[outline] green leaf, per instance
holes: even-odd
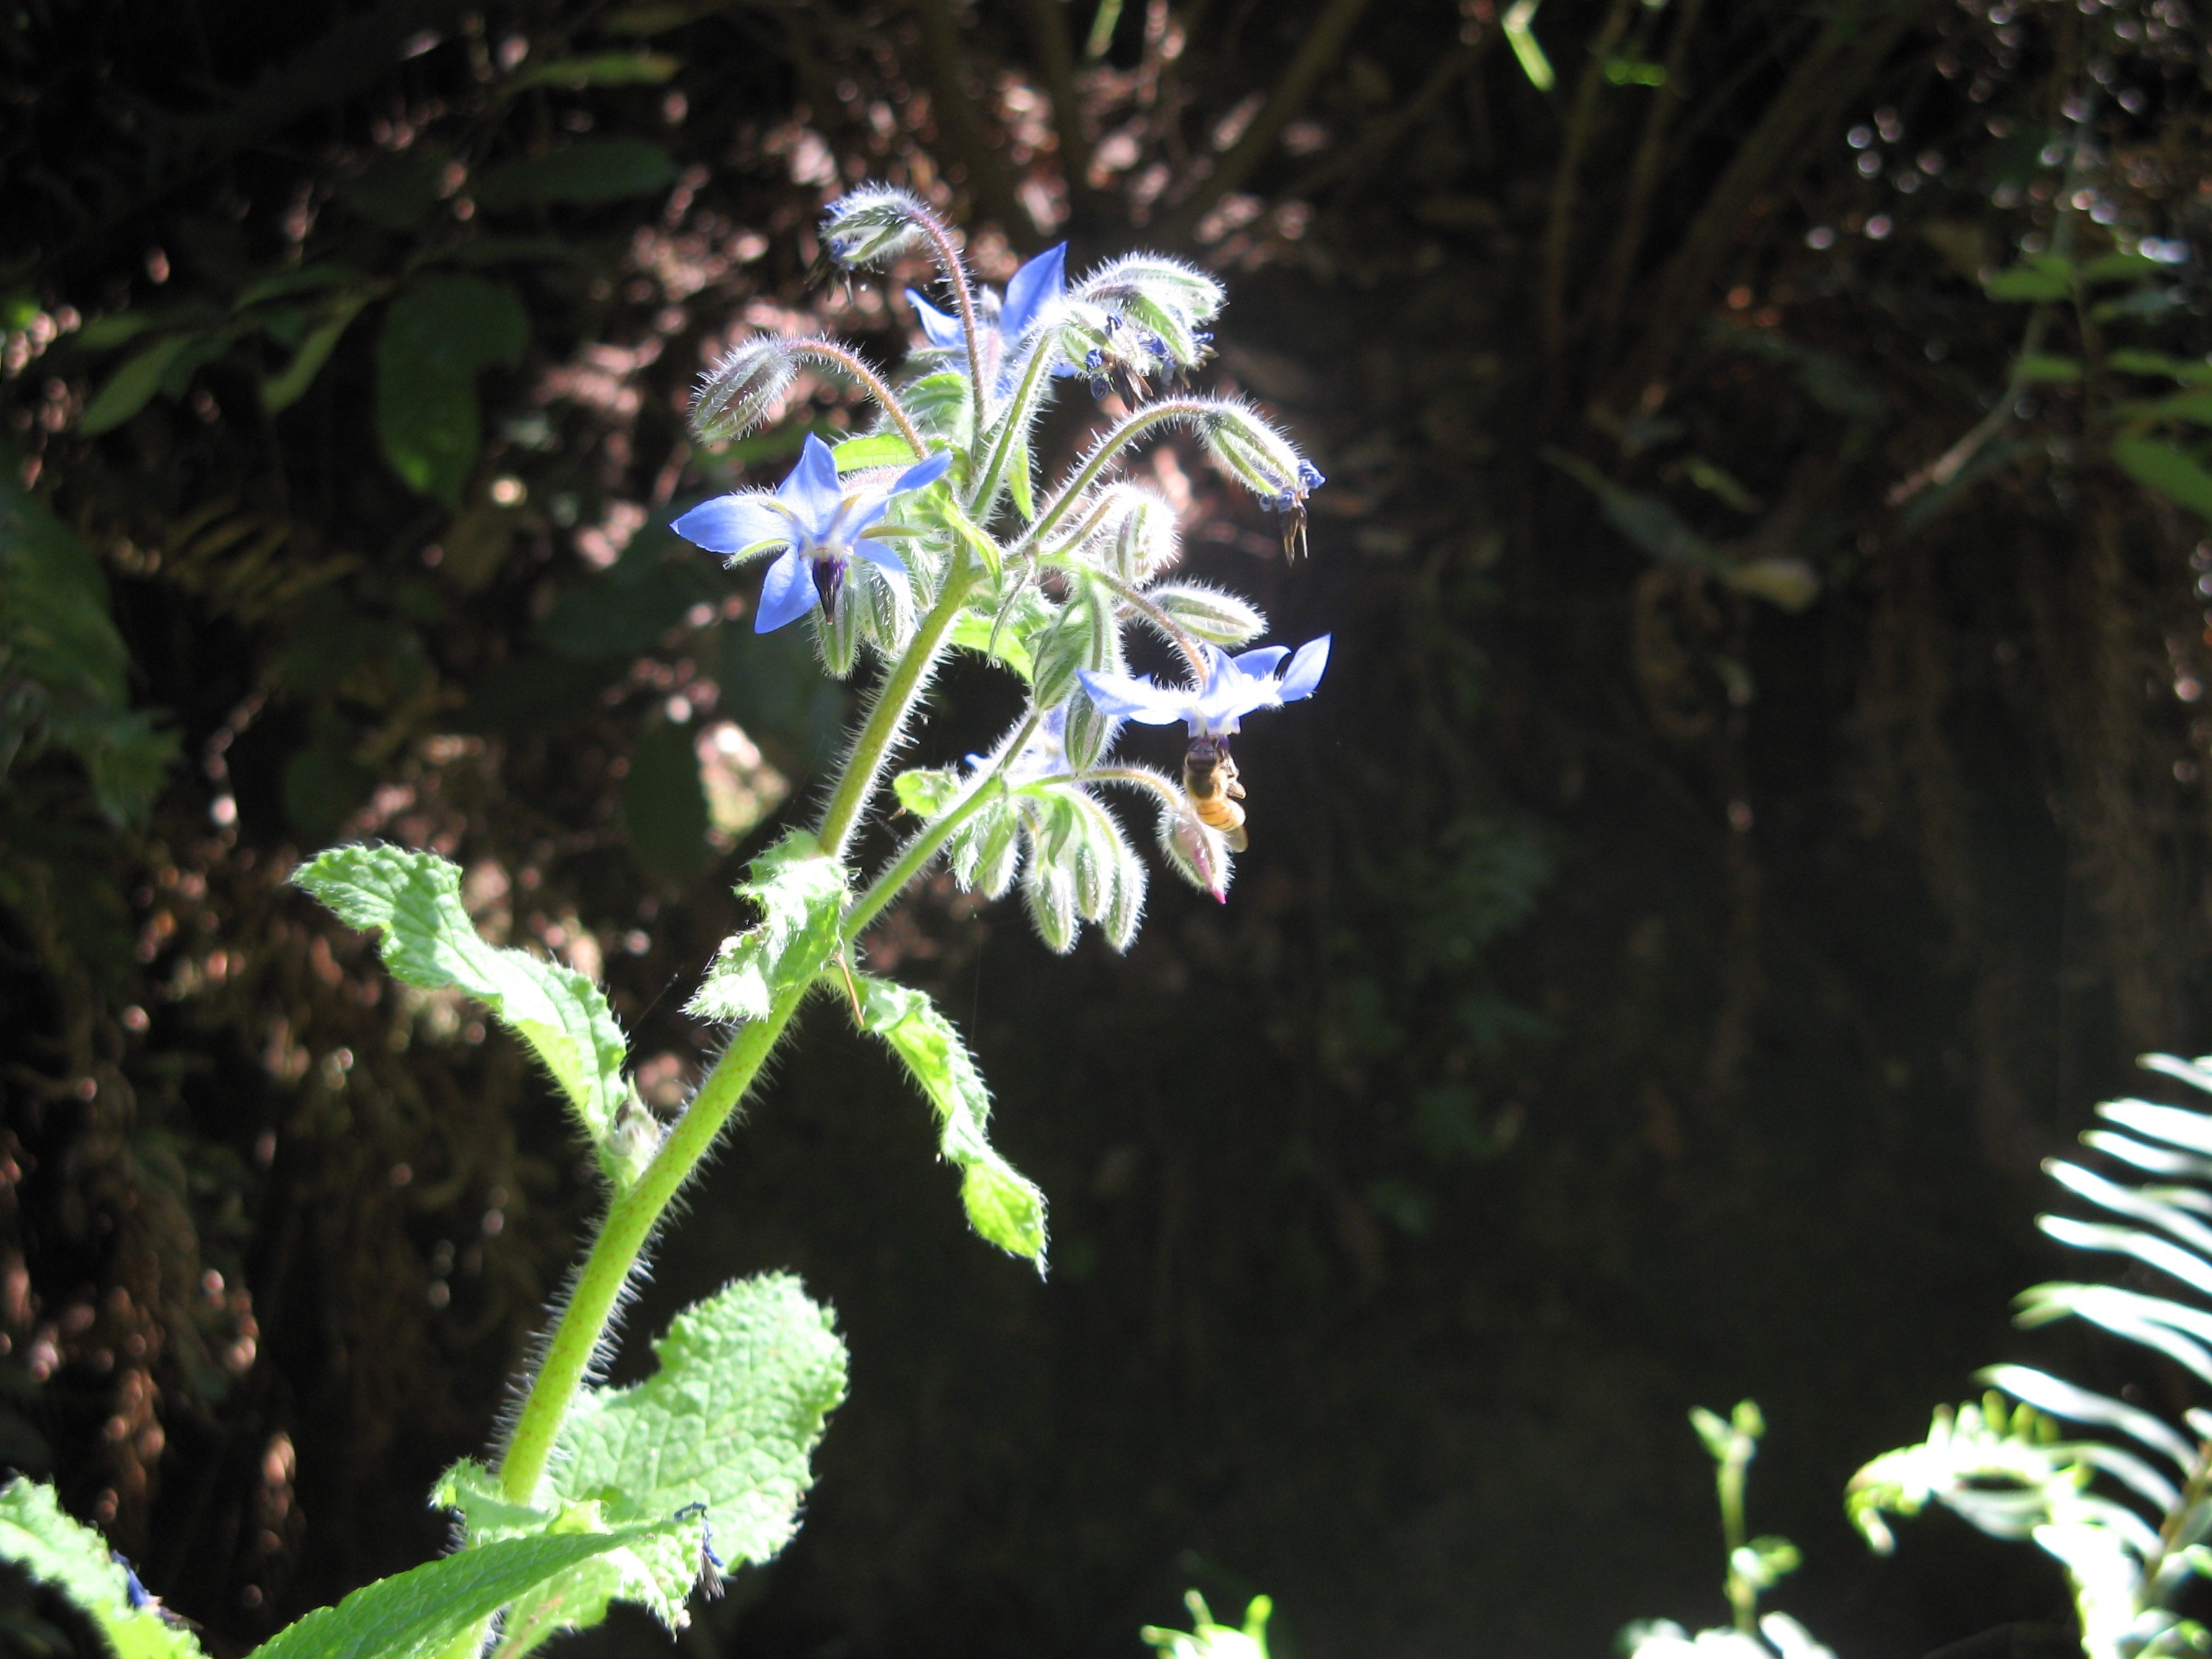
[[[233,301],[234,311],[241,311],[271,300],[356,284],[364,282],[363,273],[349,266],[335,264],[319,264],[278,270],[249,283],[239,291]]]
[[[554,60],[523,69],[505,84],[509,92],[542,86],[574,89],[592,86],[646,85],[666,82],[680,66],[676,58],[658,53],[610,52],[580,58]]]
[[[811,984],[835,952],[846,891],[842,872],[836,860],[822,854],[812,836],[794,831],[755,860],[736,893],[761,908],[762,921],[725,940],[687,1012],[702,1019],[732,1023],[766,1018],[781,996]]]
[[[2139,349],[2124,348],[2111,351],[2106,362],[2112,371],[2135,375],[2170,378],[2187,386],[2212,383],[2212,363],[2200,359],[2185,359]]]
[[[200,1659],[204,1650],[185,1628],[167,1623],[153,1607],[132,1606],[128,1572],[98,1532],[80,1523],[63,1511],[52,1486],[19,1477],[0,1491],[0,1558],[17,1565],[31,1578],[53,1587],[95,1625],[119,1659]]]
[[[2019,358],[2014,365],[2013,377],[2022,384],[2078,382],[2083,376],[2083,368],[2077,360],[2048,354],[2030,354]]]
[[[496,211],[542,204],[598,204],[654,193],[672,185],[678,175],[677,164],[664,148],[641,138],[617,137],[585,140],[546,155],[509,162],[489,171],[475,185],[472,193],[479,206]]]
[[[847,1356],[830,1310],[809,1299],[795,1276],[769,1274],[732,1282],[678,1316],[653,1346],[659,1369],[643,1382],[620,1389],[592,1389],[579,1398],[562,1429],[555,1463],[556,1488],[570,1502],[597,1501],[613,1512],[673,1513],[704,1503],[715,1549],[727,1562],[765,1562],[778,1553],[797,1529],[799,1505],[813,1480],[808,1459],[846,1392]],[[696,1553],[684,1582],[696,1576]]]
[[[2045,302],[2066,298],[2072,291],[2075,271],[2072,263],[2060,254],[2048,253],[2035,256],[2023,264],[1995,273],[1984,281],[1984,291],[1990,299],[2006,301]]]
[[[639,1109],[622,1071],[628,1043],[602,992],[585,975],[518,949],[495,948],[479,938],[459,900],[459,866],[433,854],[391,847],[348,846],[325,851],[293,878],[352,927],[381,932],[380,950],[386,968],[403,981],[422,989],[458,988],[478,1000],[524,1041],[551,1073],[611,1179],[622,1187],[635,1176],[626,1131]]]
[[[975,1231],[999,1248],[1044,1266],[1047,1237],[1045,1199],[1040,1190],[1017,1172],[992,1146],[987,1136],[989,1097],[979,1071],[957,1030],[924,993],[885,980],[857,976],[862,1028],[884,1040],[901,1059],[939,1116],[941,1155],[962,1170],[963,1206]]]
[[[2200,426],[2212,426],[2212,388],[2185,392],[2150,402],[2118,404],[2115,412],[2124,419],[2138,422],[2177,421]]]
[[[552,1583],[581,1562],[617,1552],[632,1552],[671,1539],[691,1537],[690,1524],[671,1517],[659,1522],[609,1531],[574,1531],[516,1537],[473,1547],[364,1587],[337,1605],[310,1613],[255,1650],[249,1659],[427,1659],[508,1605]]]
[[[603,1622],[611,1602],[620,1599],[644,1606],[669,1629],[685,1623],[684,1607],[698,1573],[701,1535],[694,1517],[624,1504],[623,1516],[642,1525],[680,1521],[660,1536],[581,1560],[529,1589],[505,1611],[495,1653],[501,1659],[526,1653],[564,1631],[583,1629]],[[442,1476],[430,1498],[434,1505],[459,1511],[468,1548],[476,1549],[517,1538],[613,1530],[607,1507],[597,1502],[571,1502],[557,1498],[548,1506],[514,1503],[505,1497],[495,1473],[465,1459]]]
[[[843,473],[866,469],[910,465],[917,461],[911,446],[902,434],[890,431],[848,439],[835,445],[831,450],[839,472]]]
[[[2212,472],[2194,457],[2163,441],[2140,434],[2124,434],[2112,440],[2112,454],[2116,463],[2138,482],[2178,503],[2212,518]]]
[[[2142,253],[2115,252],[2102,256],[2082,266],[2079,274],[2085,284],[2121,281],[2148,276],[2162,276],[2167,274],[2166,267]]]
[[[522,1655],[561,1632],[599,1624],[615,1599],[642,1604],[671,1630],[684,1624],[684,1605],[699,1576],[704,1542],[728,1565],[772,1559],[796,1530],[799,1504],[813,1480],[809,1458],[846,1390],[847,1356],[829,1311],[809,1299],[794,1277],[769,1275],[734,1282],[679,1315],[654,1347],[659,1369],[643,1382],[621,1389],[587,1389],[574,1403],[561,1432],[548,1507],[508,1501],[489,1469],[465,1462],[441,1480],[432,1502],[462,1511],[471,1550],[532,1534],[635,1523],[665,1530],[629,1551],[582,1561],[516,1599],[503,1620],[499,1656]]]
[[[1546,448],[1544,458],[1598,495],[1605,517],[1621,534],[1660,562],[1683,563],[1723,574],[1729,563],[1709,541],[1682,520],[1671,507],[1658,498],[1618,485],[1587,462],[1555,448]]]
[[[171,370],[199,338],[192,334],[173,334],[158,339],[126,360],[108,379],[88,406],[79,422],[78,430],[85,436],[97,435],[123,423],[138,412],[161,388]]]
[[[893,781],[893,790],[902,808],[924,820],[937,816],[951,805],[962,793],[966,781],[957,768],[910,769],[899,774]]]
[[[261,404],[267,413],[276,414],[288,408],[305,393],[367,301],[368,295],[349,295],[340,301],[333,313],[302,340],[289,364],[277,374],[263,381],[260,392]]]
[[[513,289],[471,275],[443,273],[419,278],[392,301],[386,314],[379,344],[377,418],[382,451],[395,472],[412,489],[458,508],[482,444],[476,381],[482,370],[496,364],[511,367],[519,362],[528,339],[528,318]]]
[[[946,640],[949,647],[968,650],[1000,662],[1029,680],[1034,674],[1034,665],[1030,652],[1012,624],[1000,627],[995,617],[971,611],[963,614],[956,622]]]
[[[177,737],[155,730],[152,714],[128,708],[128,652],[110,614],[107,583],[97,558],[68,527],[16,481],[10,467],[0,467],[0,659],[17,694],[0,701],[0,777],[17,753],[49,742],[74,754],[87,769],[100,811],[118,827],[143,817],[176,754]]]

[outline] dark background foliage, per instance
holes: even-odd
[[[1213,380],[1261,398],[1329,473],[1303,565],[1188,453],[1157,480],[1191,493],[1194,569],[1255,593],[1286,641],[1334,632],[1329,684],[1243,745],[1256,842],[1225,909],[1162,881],[1137,948],[1052,961],[1011,915],[927,892],[872,948],[964,1022],[999,1093],[1000,1143],[1053,1196],[1055,1272],[1042,1284],[963,1233],[920,1103],[821,1011],[665,1243],[633,1334],[732,1273],[790,1266],[837,1307],[855,1364],[800,1539],[685,1636],[701,1653],[1122,1653],[1194,1583],[1225,1607],[1272,1590],[1284,1654],[1599,1651],[1627,1618],[1721,1614],[1708,1468],[1683,1414],[1755,1394],[1773,1424],[1752,1509],[1809,1556],[1778,1599],[1847,1654],[1917,1653],[2003,1621],[2066,1617],[2054,1570],[1935,1521],[1877,1563],[1842,1524],[1841,1481],[2028,1341],[2005,1327],[2008,1294],[2049,1271],[2035,1172],[2144,1048],[2205,1047],[2206,926],[2203,416],[2157,411],[2206,350],[2204,35],[2185,3],[1549,0],[1533,24],[1558,82],[1540,91],[1491,5],[1199,0],[507,5],[21,0],[0,23],[7,496],[0,503],[0,1080],[1,1462],[48,1475],[222,1651],[441,1546],[430,1480],[481,1443],[587,1212],[590,1189],[543,1086],[462,1007],[404,994],[284,878],[317,846],[379,836],[458,857],[481,923],[605,975],[656,1099],[677,1099],[703,1041],[675,1012],[734,911],[737,862],[808,798],[842,694],[740,623],[747,589],[660,528],[688,501],[779,473],[789,436],[694,454],[682,409],[701,362],[744,330],[811,317],[896,358],[908,325],[890,287],[823,279],[809,228],[840,182],[890,177],[963,214],[988,276],[1064,234],[1077,264],[1139,243],[1206,260],[1232,285]],[[953,758],[992,735],[1009,695],[979,669],[948,679],[924,758]],[[9,1640],[60,1641],[57,1608],[19,1595]],[[663,1638],[617,1624],[594,1650],[658,1652]],[[823,385],[787,428],[848,418]]]

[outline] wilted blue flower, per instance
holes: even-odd
[[[1160,688],[1149,678],[1084,671],[1079,676],[1094,706],[1108,716],[1159,726],[1183,720],[1190,735],[1221,737],[1237,733],[1243,714],[1311,696],[1327,665],[1331,636],[1325,635],[1301,647],[1294,656],[1284,647],[1261,647],[1231,657],[1211,644],[1204,645],[1209,672],[1202,687]],[[1291,659],[1279,677],[1276,672],[1287,656]]]
[[[777,489],[735,492],[702,504],[674,522],[676,532],[702,547],[736,559],[784,547],[764,580],[756,619],[756,632],[773,631],[804,616],[818,597],[826,614],[833,611],[849,560],[856,556],[903,575],[906,568],[896,553],[869,538],[895,496],[933,483],[948,471],[952,457],[942,451],[887,478],[882,471],[841,479],[831,449],[817,436],[808,434],[798,465]]]
[[[1022,265],[1009,282],[1002,299],[995,289],[981,289],[975,298],[981,334],[977,343],[980,366],[985,381],[1001,393],[1009,389],[1014,377],[1016,349],[1047,307],[1061,297],[1065,288],[1066,243],[1045,250]],[[955,352],[964,351],[964,331],[959,315],[941,310],[910,288],[905,295],[914,307],[924,334],[933,347]],[[1061,366],[1054,374],[1072,373]]]

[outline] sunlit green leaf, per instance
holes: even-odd
[[[965,649],[996,659],[1028,679],[1035,672],[1030,653],[1012,624],[1000,625],[994,617],[970,611],[959,617],[948,636],[947,644],[954,648]]]
[[[1012,1254],[1029,1258],[1042,1270],[1046,1247],[1046,1202],[1040,1190],[1017,1172],[992,1146],[988,1138],[988,1093],[972,1057],[957,1031],[923,992],[865,975],[858,977],[861,1025],[891,1047],[932,1105],[940,1122],[940,1153],[962,1170],[962,1197],[970,1223],[984,1238]]]
[[[506,1607],[592,1558],[692,1535],[689,1524],[670,1516],[659,1522],[608,1531],[573,1531],[518,1537],[460,1552],[358,1589],[338,1604],[308,1613],[255,1650],[249,1659],[427,1659]]]
[[[580,1397],[563,1426],[555,1462],[556,1488],[568,1500],[599,1500],[612,1513],[670,1514],[703,1503],[715,1550],[729,1563],[767,1561],[780,1551],[796,1530],[799,1503],[812,1480],[809,1458],[846,1390],[847,1357],[830,1310],[814,1303],[792,1275],[771,1274],[735,1281],[678,1315],[653,1347],[659,1365],[653,1375],[627,1389],[592,1390]]]
[[[900,773],[893,781],[893,791],[905,811],[924,819],[935,817],[952,805],[966,786],[963,774],[956,768],[912,769]]]
[[[832,453],[840,473],[867,469],[910,465],[917,460],[911,446],[902,435],[895,432],[885,432],[848,439],[833,446]]]
[[[526,1042],[554,1077],[611,1178],[621,1184],[635,1175],[617,1148],[624,1112],[635,1109],[623,1069],[628,1043],[601,991],[585,975],[518,949],[495,948],[479,937],[460,901],[460,868],[434,854],[392,847],[347,846],[325,851],[294,878],[350,927],[379,932],[383,963],[396,977],[421,989],[457,988],[478,1000]]]
[[[204,1650],[185,1628],[168,1623],[151,1606],[133,1606],[129,1574],[100,1534],[63,1512],[52,1487],[19,1477],[0,1491],[0,1559],[14,1564],[33,1580],[52,1586],[91,1620],[119,1659],[201,1659]]]
[[[726,939],[687,1011],[698,1018],[727,1023],[764,1018],[781,997],[809,986],[836,949],[840,920],[846,895],[843,876],[836,860],[823,854],[811,836],[795,831],[755,860],[735,890],[763,912],[758,923]]]

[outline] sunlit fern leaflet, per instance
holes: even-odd
[[[1883,1512],[1910,1513],[1938,1501],[1993,1536],[2033,1539],[2068,1569],[2090,1659],[2129,1659],[2203,1649],[2208,1633],[2175,1607],[2192,1577],[2212,1577],[2212,1410],[2189,1408],[2179,1428],[2151,1411],[2025,1365],[2000,1364],[1979,1374],[1996,1391],[1980,1404],[1938,1412],[1926,1442],[1875,1459],[1851,1483],[1852,1515],[1878,1549],[1891,1543]],[[2121,1180],[2059,1158],[2045,1169],[2068,1192],[2117,1220],[2045,1215],[2038,1223],[2050,1237],[2072,1248],[2124,1256],[2185,1290],[2160,1296],[2110,1283],[2054,1282],[2034,1286],[2018,1299],[2018,1323],[2030,1328],[2074,1316],[2176,1362],[2212,1389],[2212,1114],[2126,1098],[2098,1108],[2106,1125],[2084,1133],[2084,1144],[2120,1167]],[[2192,1061],[2151,1055],[2143,1063],[2201,1091],[2212,1094],[2212,1056]],[[2060,1422],[2105,1432],[2109,1437],[2068,1437]]]

